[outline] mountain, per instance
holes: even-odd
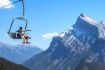
[[[16,46],[5,44],[1,42],[0,45],[0,57],[2,57],[10,61],[15,63],[20,64],[29,59],[34,55],[41,52],[43,50],[37,47],[38,46],[26,45],[21,45],[23,44],[19,45],[14,45]]]
[[[84,59],[86,60],[84,62],[88,61],[93,62],[91,65],[95,64],[93,63],[99,64],[100,67],[102,65],[99,63],[105,64],[105,58],[104,60],[105,56],[105,24],[101,23],[98,23],[94,20],[90,18],[90,17],[83,14],[81,14],[77,19],[76,23],[71,27],[67,31],[63,32],[57,36],[53,37],[52,41],[48,49],[45,51],[36,55],[37,56],[34,56],[23,64],[32,70],[76,70],[76,69],[79,65],[80,63],[82,67],[81,61]],[[104,65],[103,67],[105,68]],[[94,70],[96,70],[95,68]]]
[[[0,70],[29,70],[29,69],[21,65],[17,64],[15,64],[2,58],[0,58]]]
[[[83,59],[82,61],[81,59],[81,61],[78,65],[76,69],[77,70],[104,70],[105,68],[105,64],[104,64],[97,62],[89,62]]]

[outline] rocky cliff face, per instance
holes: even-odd
[[[104,60],[105,56],[105,25],[103,24],[99,24],[95,21],[89,17],[82,14],[77,18],[77,19],[76,23],[73,25],[72,29],[70,29],[67,31],[60,34],[60,35],[53,38],[49,48],[45,51],[33,57],[23,64],[28,67],[32,70],[75,70],[78,66],[78,64],[80,64],[82,59],[85,59],[85,62],[89,61],[90,62],[98,62],[105,63],[105,58]]]

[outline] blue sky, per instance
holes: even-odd
[[[100,22],[102,19],[104,22],[105,18],[105,0],[25,0],[26,11],[25,14],[25,18],[29,21],[28,28],[32,30],[32,32],[28,33],[32,38],[31,41],[30,39],[31,44],[36,45],[43,49],[47,49],[49,47],[51,40],[50,36],[49,38],[45,37],[47,35],[51,36],[56,35],[56,34],[64,31],[68,28],[74,24],[77,18],[80,14],[81,13],[83,13],[91,17],[97,21]],[[17,17],[21,15],[21,3],[19,3],[14,6],[14,7],[11,8],[11,7],[3,9],[0,8],[0,40],[2,42],[12,44],[17,44],[21,43],[21,40],[12,40],[12,39],[8,37],[7,33],[11,22],[13,18]],[[14,28],[17,28],[22,24],[14,24]],[[16,1],[17,0],[12,0],[12,2]],[[3,0],[5,1],[7,1],[8,0]],[[1,2],[2,0],[0,0]],[[19,23],[21,23],[20,21]],[[16,29],[12,29],[14,30]],[[44,34],[44,38],[43,36]]]

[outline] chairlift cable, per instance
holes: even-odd
[[[13,4],[15,4],[23,0],[19,0],[17,1],[16,1],[11,4],[6,5],[1,7],[2,8],[4,8]]]
[[[24,0],[20,0],[16,1],[11,4],[6,5],[1,7],[2,8],[4,8],[13,4],[15,4],[21,1],[22,3],[22,17],[26,16],[25,15],[25,9]]]

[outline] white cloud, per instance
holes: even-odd
[[[55,32],[51,33],[46,33],[43,35],[41,36],[45,39],[51,39],[55,36],[58,36],[60,34],[58,33]]]
[[[4,8],[11,8],[14,7],[12,3],[10,0],[0,0],[0,8],[2,8],[3,6]],[[5,5],[6,7],[4,7]],[[8,5],[8,6],[7,6]]]

